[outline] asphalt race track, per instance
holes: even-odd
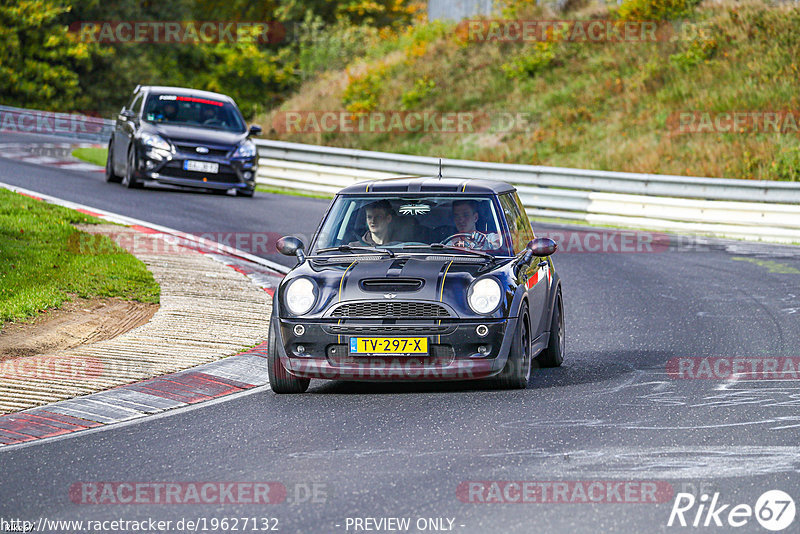
[[[778,488],[797,498],[800,481],[800,391],[797,373],[783,380],[681,379],[669,374],[678,358],[800,357],[800,248],[716,240],[705,245],[660,247],[639,253],[583,253],[564,249],[553,257],[563,280],[567,333],[567,357],[561,369],[536,370],[529,390],[500,391],[475,383],[373,385],[315,381],[305,396],[276,396],[267,388],[126,424],[0,451],[0,517],[25,519],[126,520],[207,520],[227,518],[277,518],[280,532],[358,532],[354,518],[410,518],[414,533],[418,519],[440,518],[456,532],[607,532],[708,531],[765,532],[754,517],[735,530],[727,524],[729,510],[740,503],[753,507],[764,492]],[[258,193],[251,199],[162,190],[130,190],[104,182],[102,174],[63,171],[0,159],[0,181],[189,232],[263,232],[312,234],[328,201]],[[278,504],[74,504],[69,493],[77,482],[282,482],[287,489],[286,501]],[[490,493],[463,491],[470,481],[568,481],[570,490],[543,503],[469,503]],[[719,517],[726,527],[707,526],[692,527],[698,504],[685,513],[690,527],[667,526],[677,492],[718,495],[718,505],[730,505]],[[611,491],[608,502],[582,502],[574,487],[623,482],[620,499]],[[654,503],[633,491],[645,482],[670,491]],[[6,134],[0,142],[28,142],[39,138]],[[798,519],[784,532],[797,531]],[[292,264],[276,254],[269,258]],[[306,490],[316,487],[316,500]]]
[[[28,164],[0,158],[0,181],[76,202],[194,234],[217,233],[233,238],[236,232],[242,233],[246,250],[249,233],[269,233],[269,237],[280,236],[291,233],[298,233],[311,237],[328,204],[328,200],[260,193],[251,198],[217,195],[205,192],[156,185],[144,190],[129,190],[119,184],[106,184],[102,173],[78,172]],[[29,135],[0,133],[0,143],[64,143],[64,138]],[[271,239],[272,254],[262,254],[258,245],[252,253],[289,266],[295,264],[292,260],[277,253],[274,248],[275,239]]]

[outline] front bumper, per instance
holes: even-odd
[[[516,326],[516,318],[498,320],[443,322],[439,324],[421,322],[409,322],[401,324],[377,324],[364,321],[350,321],[346,324],[278,319],[282,364],[289,373],[300,378],[311,378],[374,381],[408,381],[465,380],[485,378],[499,373],[504,368],[510,346],[510,336],[505,335],[507,331],[513,332]],[[369,356],[349,354],[350,337],[422,337],[428,340],[429,352],[425,355],[402,356],[398,355]],[[477,325],[485,325],[488,329],[486,336],[479,336],[476,331]],[[295,325],[303,325],[304,333],[298,337],[294,332]]]
[[[146,148],[141,150],[138,160],[138,174],[142,179],[155,181],[161,183],[180,186],[220,190],[236,189],[241,190],[254,190],[257,170],[257,158],[235,158],[215,156],[204,156],[181,152],[171,153]],[[183,169],[185,160],[195,160],[219,164],[219,173],[207,173]]]

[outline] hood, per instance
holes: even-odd
[[[147,123],[147,130],[157,134],[174,143],[205,144],[216,146],[222,146],[231,147],[240,143],[248,136],[248,132],[235,133],[226,131],[175,125],[155,124]]]
[[[441,302],[452,310],[454,316],[473,315],[466,302],[468,287],[476,277],[492,272],[496,269],[487,269],[487,262],[461,263],[447,259],[419,259],[403,257],[347,262],[343,257],[341,262],[331,263],[309,260],[292,271],[281,284],[281,289],[295,277],[306,276],[316,281],[319,293],[316,306],[306,317],[321,318],[330,315],[331,307],[340,302],[351,301],[420,301]],[[362,282],[366,280],[390,282],[394,280],[419,280],[422,284],[418,290],[365,288]]]

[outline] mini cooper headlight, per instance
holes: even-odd
[[[309,279],[304,277],[300,277],[290,282],[286,290],[285,298],[285,302],[290,312],[294,315],[301,315],[309,311],[313,306],[317,297],[317,292],[315,284]]]
[[[475,313],[482,314],[487,314],[495,310],[500,302],[501,294],[501,288],[498,282],[492,278],[483,278],[473,282],[468,291],[468,302],[470,307]]]

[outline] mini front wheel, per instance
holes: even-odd
[[[304,393],[310,385],[310,379],[306,378],[299,378],[292,375],[286,370],[280,360],[277,331],[276,326],[271,326],[268,341],[268,372],[271,389],[278,394]]]
[[[510,350],[505,366],[496,379],[497,384],[504,389],[525,389],[528,384],[531,371],[531,363],[530,340],[527,313],[520,313],[519,318]]]

